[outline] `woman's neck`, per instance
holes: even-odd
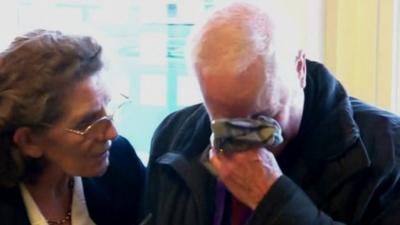
[[[30,184],[26,184],[26,186],[40,210],[44,217],[48,220],[57,221],[65,217],[67,213],[71,210],[73,190],[71,186],[71,182],[73,182],[73,177],[69,176],[63,172],[54,168],[47,168],[38,178],[35,182]]]

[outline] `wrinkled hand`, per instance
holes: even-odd
[[[218,153],[216,149],[211,149],[209,154],[210,162],[216,171],[218,176],[228,189],[236,198],[249,207],[254,210],[265,195],[269,191],[271,187],[282,174],[281,170],[273,154],[264,148],[260,148],[258,149],[253,149],[230,154]]]

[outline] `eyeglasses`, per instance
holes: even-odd
[[[99,118],[92,122],[87,126],[82,129],[63,128],[64,131],[74,134],[82,136],[88,139],[92,139],[96,137],[99,133],[103,132],[110,128],[112,126],[114,126],[114,121],[117,116],[121,113],[121,109],[125,106],[131,102],[131,101],[128,96],[121,94],[120,94],[124,99],[123,103],[118,104],[114,110],[106,110],[113,112],[109,115],[104,116],[100,118]],[[55,125],[44,123],[39,124],[45,126],[50,127],[55,127]],[[111,107],[115,104],[108,104],[110,106],[106,108],[113,108]]]

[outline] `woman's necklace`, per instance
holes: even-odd
[[[65,217],[60,220],[57,221],[47,220],[47,223],[50,225],[59,225],[66,224],[66,223],[71,221],[71,216],[72,200],[73,192],[74,182],[74,178],[71,178],[68,185],[69,189],[70,189],[72,194],[71,198],[70,205],[69,209],[66,214]]]
[[[52,221],[48,220],[47,223],[50,225],[61,225],[71,221],[71,210],[68,210],[67,214],[66,215],[63,219],[56,221]]]

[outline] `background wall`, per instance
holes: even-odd
[[[350,94],[370,103],[392,111],[399,112],[399,99],[398,90],[400,86],[399,79],[399,75],[396,71],[400,62],[399,51],[395,49],[399,42],[399,32],[398,27],[399,21],[397,15],[399,8],[399,0],[326,0],[325,53],[325,61],[330,69],[335,73],[337,77],[345,86],[348,90]]]

